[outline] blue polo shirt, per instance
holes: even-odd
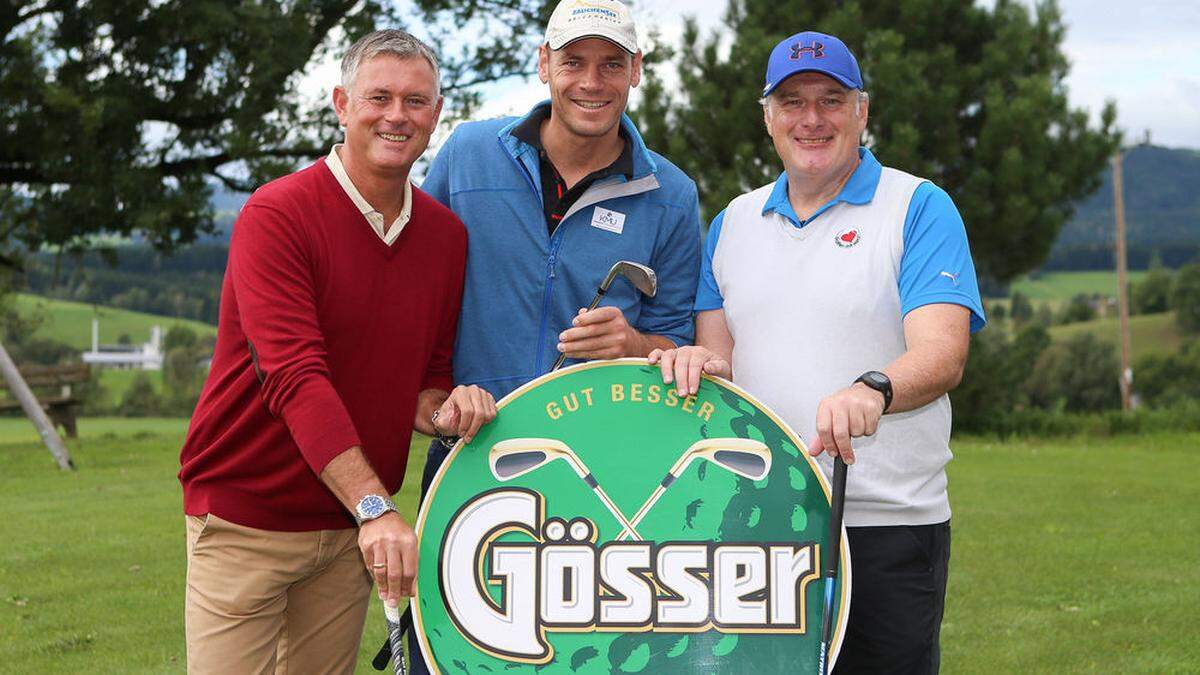
[[[914,192],[908,208],[903,231],[904,250],[897,280],[903,315],[921,306],[939,303],[958,304],[971,310],[970,329],[973,334],[987,324],[963,220],[949,194],[926,180]],[[788,198],[788,181],[786,171],[780,174],[763,208],[763,215],[773,212],[786,218],[797,228],[805,227],[838,203],[867,204],[873,200],[883,168],[867,148],[859,148],[860,163],[837,196],[825,204],[805,221],[798,217]],[[723,308],[724,301],[713,274],[712,261],[721,233],[725,210],[711,222],[705,244],[695,304],[696,312]]]

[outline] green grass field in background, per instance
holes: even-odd
[[[1131,353],[1134,362],[1146,355],[1156,354],[1165,356],[1177,352],[1184,338],[1176,323],[1174,312],[1130,316],[1130,329]],[[1054,341],[1062,341],[1081,334],[1091,332],[1100,340],[1114,345],[1119,352],[1120,347],[1118,341],[1118,319],[1113,317],[1052,327],[1049,332]]]
[[[1054,272],[1042,274],[1036,279],[1024,277],[1012,283],[1010,292],[1019,291],[1033,301],[1067,301],[1079,294],[1091,295],[1096,293],[1115,297],[1117,289],[1116,271],[1074,271],[1072,272]],[[1146,271],[1130,271],[1129,276],[1130,283],[1138,283],[1145,275]]]
[[[121,334],[127,334],[136,346],[149,340],[151,327],[156,324],[162,327],[164,334],[174,325],[179,324],[189,327],[199,335],[215,335],[217,327],[197,321],[167,317],[108,307],[48,298],[29,294],[15,294],[16,307],[23,316],[42,315],[46,319],[35,333],[35,337],[52,338],[70,345],[82,351],[91,349],[91,324],[93,317],[99,318],[99,335],[101,344],[115,344]]]
[[[1157,434],[1140,437],[998,442],[968,438],[955,443],[957,458],[950,466],[954,526],[950,592],[942,634],[944,673],[1197,672],[1200,668],[1200,641],[1195,640],[1195,607],[1200,605],[1200,571],[1194,547],[1200,536],[1200,489],[1195,470],[1200,434]],[[0,587],[0,673],[99,672],[150,673],[183,672],[182,612],[184,541],[176,461],[186,422],[182,420],[82,419],[80,440],[70,443],[79,471],[59,472],[25,420],[0,420]],[[384,638],[381,611],[372,605],[357,672],[372,673],[369,660]],[[398,500],[408,519],[414,517],[417,477],[424,460],[425,442],[414,443],[409,480]]]

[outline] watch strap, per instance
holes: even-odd
[[[434,410],[431,417],[431,421],[437,439],[447,451],[451,449],[460,441],[460,436],[454,435],[443,435],[438,429],[436,423],[440,412],[440,408]]]
[[[886,413],[890,407],[893,397],[893,390],[891,381],[884,373],[877,371],[867,371],[858,377],[854,383],[862,383],[872,389],[881,393],[884,399],[884,404],[882,412]]]

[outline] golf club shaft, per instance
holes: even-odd
[[[609,510],[620,522],[623,526],[622,534],[630,533],[640,541],[642,537],[636,532],[635,525],[629,521],[602,488],[598,484],[593,487],[593,490]]]
[[[835,458],[832,486],[830,527],[828,540],[830,549],[826,556],[824,600],[821,643],[819,661],[820,675],[828,674],[828,655],[831,644],[833,617],[834,584],[838,573],[847,473],[847,466],[840,456]]]
[[[404,668],[403,661],[402,643],[399,638],[412,627],[412,622],[411,604],[403,613],[397,622],[387,621],[388,636],[372,661],[372,666],[379,671],[385,670],[388,663],[392,658],[393,652],[401,654],[398,660],[399,664],[395,672],[399,675],[403,675],[404,671],[399,669]],[[385,608],[385,618],[387,613]]]
[[[616,540],[620,541],[627,538],[648,512],[665,491],[667,486],[660,484],[650,496],[635,515],[630,522],[630,526],[619,534]],[[669,483],[664,480],[664,483]]]
[[[603,296],[607,291],[608,284],[611,283],[611,278],[606,278],[604,283],[598,288],[597,292],[587,308],[587,312],[596,308]],[[553,372],[559,369],[562,365],[567,357],[565,353],[561,353],[557,358],[550,371]]]

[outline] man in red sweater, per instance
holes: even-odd
[[[426,147],[441,110],[437,62],[428,47],[405,32],[390,30],[370,34],[348,50],[332,100],[346,139],[313,165],[261,187],[247,202],[235,224],[223,289],[217,343],[212,366],[181,453],[188,563],[185,613],[189,672],[353,672],[372,580],[378,584],[380,597],[393,605],[411,592],[418,559],[415,534],[388,499],[402,484],[412,430],[469,438],[496,415],[493,397],[475,386],[452,388],[451,357],[463,283],[467,231],[450,211],[409,183],[410,168]]]

